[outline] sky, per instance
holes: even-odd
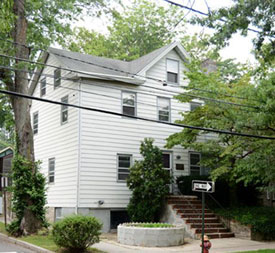
[[[253,47],[252,40],[255,36],[255,33],[251,32],[248,32],[248,36],[244,37],[238,34],[233,35],[231,40],[229,46],[221,50],[221,55],[224,59],[231,58],[236,58],[237,61],[243,63],[249,62],[251,63],[255,63],[255,59],[251,52]],[[207,13],[209,8],[211,10],[217,9],[221,7],[228,7],[233,4],[233,0],[172,0],[172,1],[189,7],[194,6],[191,8]],[[107,33],[107,26],[109,21],[105,18],[92,18],[85,15],[81,20],[74,24],[74,26],[83,26],[89,29],[92,29],[102,33]],[[196,26],[188,24],[187,27],[187,31],[190,35],[204,31],[205,33],[212,34],[213,30],[196,25]],[[162,0],[149,0],[167,8],[171,6],[170,4]],[[195,14],[185,9],[180,9],[186,15],[186,19],[190,19]],[[122,0],[124,5],[130,4],[132,0]],[[113,4],[115,8],[119,8],[115,3],[115,1],[110,0],[111,4]]]

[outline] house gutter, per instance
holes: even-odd
[[[78,214],[79,202],[80,194],[79,190],[80,186],[80,175],[81,157],[81,111],[83,110],[79,109],[78,112],[78,158],[77,175],[77,181],[76,198],[76,202],[75,213]],[[78,101],[78,105],[81,106],[81,93],[82,95],[81,88],[81,80],[79,80],[79,84]]]

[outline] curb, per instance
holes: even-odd
[[[11,243],[17,245],[18,245],[27,249],[32,250],[37,253],[53,253],[53,252],[48,250],[35,245],[31,244],[30,243],[19,240],[12,237],[10,237],[4,234],[0,233],[0,239]]]

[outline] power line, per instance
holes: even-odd
[[[157,79],[158,78],[149,77],[132,73],[131,72],[127,72],[117,69],[108,67],[98,64],[93,63],[86,61],[77,59],[72,57],[66,56],[56,53],[51,52],[51,54],[68,59],[69,59],[87,64],[114,71],[128,74],[132,76],[136,76],[162,83],[163,84],[167,83],[166,82],[165,80]],[[223,96],[241,99],[250,101],[256,101],[261,103],[261,101],[259,101],[242,97],[238,96],[229,95],[222,93],[210,91],[202,89],[199,90],[205,92],[209,93],[213,93],[219,95],[219,94]],[[9,40],[1,39],[0,37],[0,40],[2,40],[6,41],[10,43],[14,43],[23,46],[30,48],[29,47],[23,44],[17,43],[18,42],[13,42]],[[66,69],[65,70],[78,73],[78,71],[76,71],[69,69],[70,70]],[[47,64],[43,63],[36,63],[38,64],[46,66],[48,66]],[[175,87],[183,87],[181,86],[170,85],[168,86]],[[189,90],[197,90],[199,89],[193,88],[189,88]],[[62,68],[54,66],[50,66],[50,67],[63,69]],[[159,88],[150,87],[151,89],[155,89],[159,90]],[[87,73],[83,73],[90,76],[93,74]],[[40,49],[40,50],[45,52],[48,53],[46,50]],[[222,102],[218,101],[216,102],[220,103]],[[109,80],[112,80],[110,77]],[[36,62],[32,63],[35,64],[35,63]],[[82,73],[84,72],[79,72]]]
[[[178,3],[172,2],[174,1],[166,0],[162,0],[164,1],[171,4],[182,8],[187,9],[195,13],[197,13],[201,15],[209,17],[209,14],[205,13],[195,9],[189,7]],[[259,31],[251,28],[247,28],[247,30],[257,33],[262,33]],[[224,19],[220,18],[219,20],[223,22],[228,22]],[[268,37],[275,37],[271,35],[271,36]]]
[[[59,69],[71,72],[78,73],[94,77],[92,74],[80,71],[70,69],[62,67],[58,67],[54,65],[36,62],[34,61],[22,58],[0,54],[0,57],[3,57],[16,60],[23,61],[33,64],[36,64],[57,69]],[[246,107],[250,108],[259,109],[258,107],[250,105],[239,104],[231,102],[221,100],[211,99],[213,98],[202,97],[192,94],[186,94],[186,93],[183,95],[199,99],[211,101],[215,102],[220,103],[228,104],[241,107]],[[162,90],[167,92],[168,91],[160,88],[157,88],[142,84],[144,85],[141,86],[145,87],[152,88],[150,89]],[[173,92],[176,94],[179,94],[175,92]],[[150,79],[153,79],[151,78],[147,77]],[[110,80],[114,80],[112,79],[110,78]]]
[[[170,93],[179,95],[180,94],[175,92],[162,89],[160,90],[166,93],[165,94],[161,94],[153,91],[146,92],[140,91],[137,92],[140,94],[148,95],[152,96],[152,94],[153,94],[158,97],[164,97],[168,99],[171,99],[171,97],[167,97],[167,92]],[[107,95],[97,93],[68,87],[63,86],[59,86],[59,88],[60,88],[77,91],[82,93],[93,94],[95,95],[108,97],[121,100],[119,98]],[[129,92],[133,92],[133,89],[125,88],[119,88],[111,86],[101,85],[103,84],[96,84],[94,83],[91,85],[96,86],[102,88],[112,89],[117,90],[121,92],[125,91]],[[81,81],[73,80],[70,78],[62,77],[61,75],[60,79],[67,81],[68,80],[72,81],[76,83],[80,83],[89,85],[91,84],[90,82],[86,82],[82,80]],[[29,73],[27,70],[23,70],[2,66],[0,65],[0,69],[2,67],[2,68],[14,71],[20,71],[24,72]],[[152,106],[159,108],[157,105],[141,102],[136,101],[137,104],[142,104]],[[48,74],[41,74],[41,76],[49,77],[50,78],[54,78],[54,75]],[[260,112],[254,111],[249,111],[241,108],[238,110],[241,110],[250,113],[258,113]],[[171,111],[182,112],[182,110],[179,110],[172,107],[170,107]],[[51,84],[47,82],[45,83],[50,86],[54,86],[54,84]],[[39,72],[37,72],[31,71],[31,73],[35,74]],[[28,81],[30,79],[24,78]],[[150,86],[145,86],[150,88],[152,87]],[[266,113],[268,112],[264,112],[262,113]],[[211,101],[214,102],[216,101]]]
[[[130,72],[126,72],[122,70],[117,69],[108,67],[98,64],[97,64],[82,60],[67,56],[62,55],[57,53],[51,52],[51,54],[68,59],[83,63],[90,65],[95,66],[106,69],[131,75],[131,76],[135,76],[151,80],[162,83],[162,84],[166,84],[166,81],[164,80],[146,76],[135,74]],[[261,103],[261,101],[259,101],[238,96],[234,96],[225,94],[224,93],[214,92],[216,95],[220,95],[235,98],[251,101],[256,101]],[[19,45],[23,47],[32,48],[28,46],[27,45],[0,38],[0,40],[2,40],[10,43]],[[205,89],[200,89],[200,91],[211,93],[213,93],[212,91],[204,90]],[[77,71],[74,71],[70,69],[65,69],[68,71],[77,73]],[[183,87],[181,86],[170,85],[168,86],[175,87]],[[197,90],[199,89],[193,88],[188,88],[191,90]],[[42,51],[48,53],[46,50],[40,49]],[[59,67],[53,66],[50,67],[58,68]],[[87,75],[91,75],[93,74],[85,73]],[[38,63],[41,65],[44,63]],[[44,64],[44,66],[47,66],[47,64]],[[35,63],[36,62],[32,63],[35,64]],[[159,89],[157,88],[156,88],[154,89]]]
[[[126,117],[145,121],[157,123],[174,126],[184,128],[188,128],[194,130],[199,130],[207,132],[212,132],[222,134],[226,134],[245,137],[262,139],[275,140],[275,137],[269,136],[254,135],[250,134],[235,132],[224,130],[220,130],[216,129],[193,126],[188,125],[165,122],[160,121],[141,117],[133,116],[115,112],[99,109],[88,107],[76,105],[73,104],[60,102],[47,99],[40,98],[24,94],[16,92],[0,89],[0,93],[6,94],[7,95],[20,97],[32,100],[35,100],[43,102],[71,107],[90,111],[108,114],[122,117]]]

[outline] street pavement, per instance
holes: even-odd
[[[0,252],[11,253],[36,253],[36,252],[14,244],[0,239]]]
[[[96,248],[110,253],[132,253],[136,252],[149,253],[175,253],[179,252],[190,253],[198,253],[201,251],[200,244],[200,240],[186,240],[185,244],[181,246],[160,248],[152,247],[149,248],[132,246],[122,245],[112,240],[104,240],[99,243],[92,246]],[[234,238],[226,238],[222,239],[211,239],[212,247],[209,253],[224,253],[245,251],[263,249],[274,249],[274,253],[275,253],[275,242],[261,242],[244,239]]]

